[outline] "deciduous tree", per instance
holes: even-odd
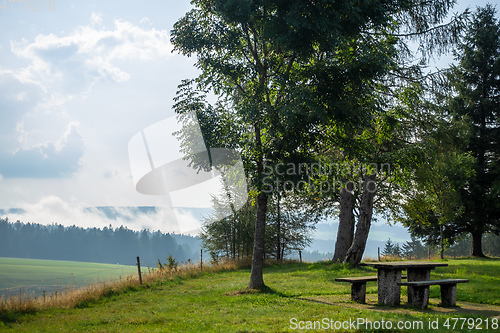
[[[310,161],[318,151],[317,147],[329,136],[343,137],[345,133],[358,131],[369,123],[374,104],[371,94],[374,80],[383,76],[392,60],[394,39],[381,32],[392,27],[394,16],[416,4],[405,1],[346,1],[258,0],[195,0],[191,2],[195,7],[175,24],[171,40],[176,50],[186,55],[196,55],[198,68],[203,72],[196,80],[198,90],[211,90],[228,104],[236,121],[244,125],[245,131],[241,133],[239,146],[246,160],[248,175],[256,191],[257,210],[250,288],[260,288],[264,286],[262,273],[267,206],[269,194],[262,188],[265,164]]]

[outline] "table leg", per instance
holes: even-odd
[[[407,271],[407,280],[408,282],[419,281],[429,281],[430,279],[431,269],[421,268],[408,268]],[[408,287],[407,291],[408,297],[408,303],[412,304],[413,300],[413,295],[414,291],[413,287]]]
[[[401,270],[387,270],[378,268],[378,303],[391,306],[395,306],[400,304],[400,292],[401,288],[398,284],[401,280]]]
[[[366,282],[361,282],[363,283],[352,283],[351,288],[351,300],[358,303],[365,304],[366,286]]]

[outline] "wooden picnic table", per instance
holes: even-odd
[[[395,306],[400,304],[400,298],[401,286],[397,284],[401,282],[402,271],[407,270],[407,282],[420,281],[425,281],[430,280],[430,272],[437,267],[449,266],[445,263],[439,263],[419,261],[399,261],[395,262],[368,262],[359,264],[362,266],[367,266],[376,268],[378,272],[378,303],[386,305]],[[412,287],[408,287],[408,300],[410,304],[412,301],[412,296],[413,292]]]

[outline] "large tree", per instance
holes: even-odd
[[[461,194],[464,213],[460,218],[455,220],[457,231],[463,233],[470,233],[472,237],[472,256],[483,256],[481,243],[484,233],[492,231],[500,232],[500,24],[496,16],[496,10],[490,5],[477,10],[455,54],[458,64],[452,67],[449,77],[450,82],[456,94],[450,102],[450,108],[459,119],[465,117],[471,122],[472,136],[467,150],[471,152],[474,159],[474,167],[475,175],[469,179],[467,186],[463,187]]]
[[[333,261],[354,264],[358,264],[362,258],[369,232],[373,211],[383,212],[391,210],[401,203],[397,191],[409,181],[401,177],[409,167],[405,165],[413,158],[416,138],[413,121],[421,115],[413,115],[418,105],[412,104],[415,87],[423,86],[433,74],[425,74],[425,62],[430,55],[445,52],[457,40],[467,13],[457,15],[447,23],[443,23],[455,1],[444,1],[410,1],[407,7],[400,8],[394,18],[394,25],[389,29],[381,29],[373,33],[395,38],[398,52],[393,58],[394,63],[384,77],[379,78],[376,92],[372,95],[378,106],[377,111],[372,113],[369,125],[357,130],[344,133],[350,140],[359,144],[337,145],[343,151],[335,155],[337,159],[348,165],[347,171],[339,175],[343,185],[339,190],[339,225]],[[418,52],[410,52],[409,42],[417,42]],[[349,184],[359,184],[349,191]],[[390,165],[389,171],[384,165]],[[421,61],[416,61],[419,56]]]
[[[481,243],[484,233],[491,231],[499,232],[499,177],[500,173],[499,162],[499,127],[500,37],[499,23],[495,18],[495,11],[490,5],[476,12],[460,39],[455,55],[458,64],[453,66],[442,75],[443,80],[433,87],[415,94],[414,103],[421,111],[414,113],[428,116],[413,121],[415,142],[414,146],[419,148],[407,170],[408,180],[402,201],[402,213],[399,218],[409,229],[412,234],[426,239],[427,243],[440,245],[442,256],[444,248],[468,234],[472,236],[472,256],[483,256]]]
[[[250,288],[259,288],[265,286],[262,275],[267,204],[270,193],[263,188],[265,165],[275,166],[281,163],[295,163],[311,161],[317,147],[329,135],[345,136],[346,132],[357,132],[369,123],[374,104],[371,96],[374,80],[383,76],[392,60],[394,39],[381,31],[389,30],[395,14],[416,4],[405,1],[365,1],[233,0],[195,0],[191,2],[195,7],[176,23],[172,32],[172,42],[176,50],[186,55],[197,55],[197,67],[203,72],[196,80],[198,90],[211,90],[224,101],[233,114],[234,121],[244,124],[244,131],[238,137],[250,180],[257,193],[256,198],[257,211]]]

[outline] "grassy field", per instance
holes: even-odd
[[[45,291],[47,295],[57,291],[61,292],[70,288],[78,288],[86,285],[103,281],[115,281],[122,277],[132,274],[137,274],[137,268],[132,266],[66,261],[29,259],[9,258],[0,258],[0,297],[5,297],[16,296],[20,293],[34,297],[40,296]]]
[[[375,281],[367,285],[367,304],[363,305],[349,302],[350,285],[334,282],[335,277],[374,274],[375,270],[367,267],[354,268],[324,263],[307,264],[292,263],[265,267],[264,278],[268,288],[261,292],[245,290],[249,277],[250,269],[234,269],[210,273],[200,273],[194,270],[182,276],[171,275],[159,280],[152,280],[140,286],[136,284],[115,292],[111,292],[95,301],[81,302],[70,308],[57,307],[25,313],[9,312],[0,313],[0,332],[43,332],[64,331],[99,332],[261,332],[304,331],[299,328],[324,328],[328,331],[389,331],[389,324],[394,332],[458,332],[469,331],[500,332],[500,259],[463,259],[446,261],[450,266],[437,268],[432,274],[432,279],[447,278],[468,278],[471,283],[458,285],[456,308],[444,308],[439,305],[439,287],[431,288],[431,300],[428,310],[414,309],[405,303],[406,299],[404,287],[401,306],[395,308],[376,305],[377,293]]]

